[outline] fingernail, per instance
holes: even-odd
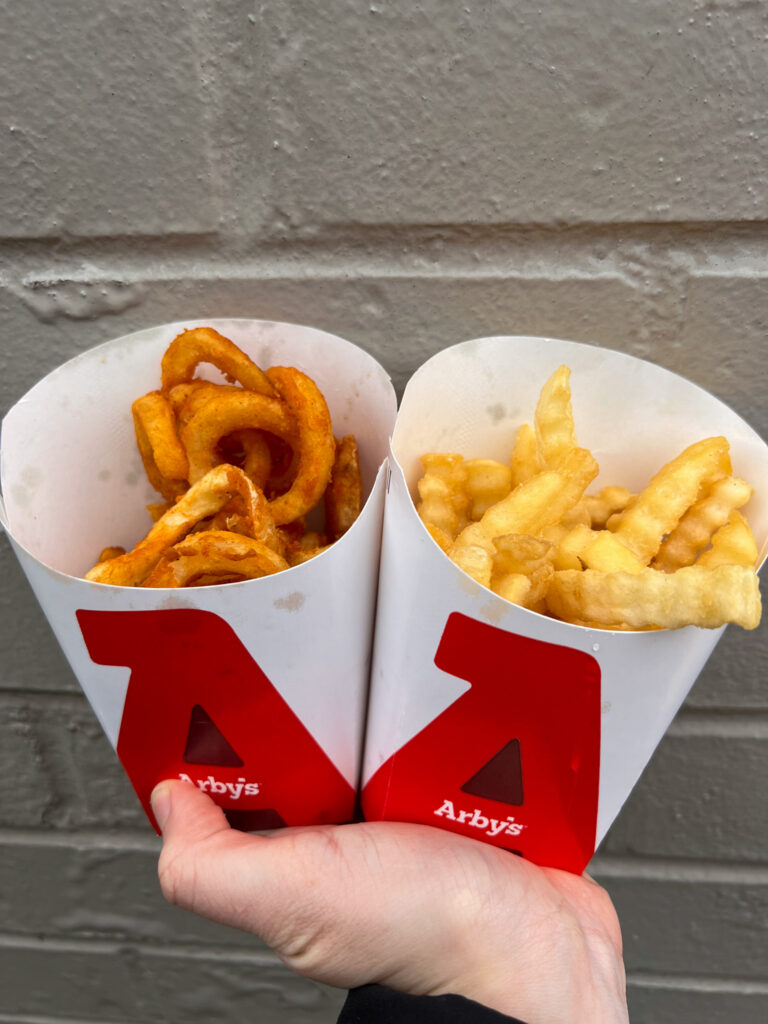
[[[150,797],[150,801],[153,813],[160,829],[163,830],[170,811],[170,788],[167,783],[161,782],[154,789]]]

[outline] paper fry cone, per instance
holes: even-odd
[[[660,467],[696,440],[723,433],[730,441],[735,473],[751,482],[756,491],[746,510],[763,557],[768,545],[768,447],[732,410],[694,385],[654,365],[616,352],[564,341],[523,337],[494,337],[468,342],[440,352],[419,369],[407,386],[394,431],[386,508],[362,799],[365,818],[426,822],[509,849],[538,863],[581,872],[614,819],[723,631],[694,628],[628,633],[574,626],[510,604],[467,576],[434,543],[418,517],[411,497],[422,471],[420,455],[444,451],[508,462],[517,428],[532,419],[541,386],[561,363],[569,365],[578,444],[591,449],[602,470],[590,492],[612,482],[639,491]]]
[[[199,785],[224,807],[233,823],[245,829],[349,820],[353,812],[368,681],[387,449],[397,403],[388,376],[376,361],[354,345],[311,327],[251,320],[212,320],[159,326],[106,343],[75,358],[46,377],[12,408],[3,421],[0,474],[5,503],[4,526],[30,583],[92,707],[119,756],[150,819],[149,794],[160,778],[181,777]],[[160,499],[147,483],[134,438],[130,403],[160,384],[160,360],[170,341],[186,327],[211,326],[243,348],[259,366],[291,365],[311,375],[327,399],[336,436],[355,433],[360,448],[365,504],[357,521],[335,545],[310,561],[272,576],[246,582],[177,590],[116,587],[82,580],[104,545],[134,546],[151,524],[144,505]],[[198,373],[220,380],[213,367],[200,366]]]

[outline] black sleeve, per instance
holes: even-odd
[[[336,1024],[521,1024],[523,1023],[458,995],[422,996],[405,995],[378,985],[368,985],[350,991]]]

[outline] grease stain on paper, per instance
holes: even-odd
[[[486,621],[493,625],[499,625],[505,615],[506,609],[501,605],[499,601],[490,601],[480,609],[480,613]]]
[[[33,503],[36,491],[42,480],[42,472],[39,468],[29,466],[21,472],[19,480],[12,488],[12,493],[18,509],[29,509]]]
[[[274,602],[274,607],[282,610],[286,610],[290,612],[295,612],[300,610],[303,606],[306,600],[306,596],[302,593],[297,591],[290,594],[283,598],[276,599]]]

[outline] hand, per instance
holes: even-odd
[[[619,924],[608,895],[594,881],[553,869],[542,869],[507,852],[430,826],[383,822],[285,829],[264,837],[231,830],[221,810],[206,795],[188,782],[162,782],[153,793],[152,806],[164,836],[158,872],[164,896],[171,902],[213,920],[254,933],[270,945],[290,968],[315,980],[347,989],[374,982],[411,994],[457,993],[531,1024],[614,1024],[628,1021]]]

